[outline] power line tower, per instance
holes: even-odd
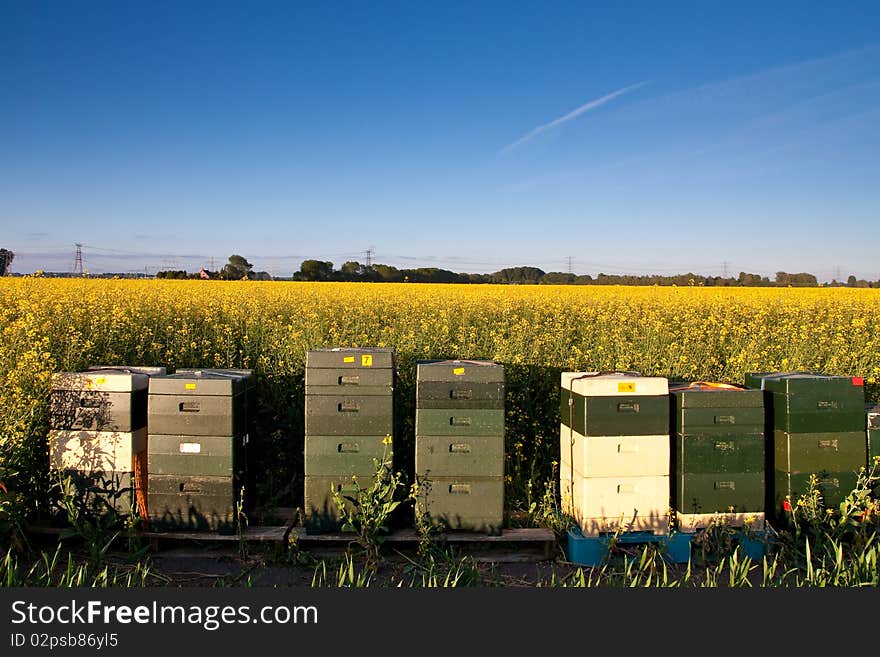
[[[84,276],[84,270],[82,256],[82,243],[75,243],[76,249],[74,265],[72,274],[75,276]]]
[[[368,268],[372,266],[372,257],[374,253],[374,247],[371,247],[365,250],[365,254],[366,260],[365,266]]]
[[[566,261],[567,259],[567,269],[569,274],[573,273],[572,270],[572,265],[573,257],[571,256],[567,256]]]
[[[728,268],[730,263],[728,261],[724,260],[722,264],[723,266],[723,278],[728,278]]]

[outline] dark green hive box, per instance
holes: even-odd
[[[774,506],[776,514],[781,514],[786,496],[793,502],[808,491],[810,477],[814,474],[818,477],[818,489],[822,495],[826,508],[835,509],[840,503],[856,486],[859,476],[853,472],[831,472],[825,471],[814,473],[792,473],[776,470],[774,474]]]
[[[505,396],[504,370],[502,365],[487,361],[420,361],[417,366],[416,408],[444,408],[448,409],[467,408],[503,409]]]
[[[833,432],[794,434],[778,430],[773,433],[773,468],[775,489],[773,493],[774,504],[778,513],[787,494],[794,500],[807,490],[807,482],[811,474],[817,475],[823,483],[820,487],[824,494],[826,507],[836,506],[855,486],[859,470],[866,463],[866,442],[864,432]]]
[[[177,475],[157,475],[150,473],[148,480],[148,507],[151,526],[160,529],[193,530],[209,530],[225,532],[232,532],[236,525],[236,506],[238,482],[234,477],[193,476]]]
[[[669,434],[669,395],[599,396],[583,396],[561,387],[560,392],[560,415],[562,424],[586,436],[616,436]],[[569,398],[573,401],[569,407]]]
[[[862,378],[798,374],[779,377],[768,377],[763,380],[764,390],[772,394],[774,429],[795,433],[826,432],[851,432],[864,430],[864,387]]]
[[[237,474],[241,474],[246,470],[245,446],[242,436],[214,436],[149,434],[148,443],[148,470],[150,474],[230,477]]]
[[[306,368],[305,373],[305,395],[321,395],[388,396],[393,394],[394,376],[393,370],[389,368],[362,368],[356,371],[346,368]]]
[[[740,513],[754,513],[763,512],[765,499],[764,469],[759,472],[698,473],[678,473],[676,479],[676,510],[681,513],[691,514]]]

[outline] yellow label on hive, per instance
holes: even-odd
[[[621,393],[633,393],[636,391],[636,387],[635,383],[618,383],[617,390]]]
[[[101,385],[106,383],[106,379],[104,377],[100,377],[95,379],[95,383],[99,385]]]
[[[356,361],[355,360],[354,356],[347,356],[343,358],[343,362],[346,363],[353,363]]]
[[[363,354],[361,358],[361,363],[363,367],[371,367],[372,365],[372,355],[367,354]]]
[[[195,390],[196,388],[196,384],[194,383],[186,383],[185,385],[185,389],[190,390]]]
[[[464,375],[465,373],[465,368],[461,367],[459,367],[453,369],[453,374],[456,375]]]

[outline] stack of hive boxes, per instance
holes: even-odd
[[[229,531],[236,526],[240,489],[246,482],[249,412],[253,397],[253,378],[250,370],[189,370],[150,379],[148,412],[150,432],[148,456],[149,481],[148,501],[150,519],[154,526],[171,529],[205,529]]]
[[[691,532],[707,527],[715,517],[730,526],[746,526],[758,530],[764,526],[764,475],[765,461],[764,438],[764,405],[762,392],[717,384],[696,383],[670,389],[674,411],[673,435],[674,439],[673,468],[675,475],[674,503],[679,531]]]
[[[747,375],[746,382],[750,387],[759,387],[764,391],[768,422],[767,433],[772,442],[772,449],[768,446],[767,485],[770,489],[766,507],[780,514],[787,497],[792,502],[807,491],[811,475],[817,475],[825,506],[829,508],[836,506],[856,486],[859,469],[866,465],[865,411],[864,382],[862,378],[804,373]]]
[[[505,389],[503,366],[494,362],[478,361],[426,361],[417,363],[415,468],[418,490],[419,512],[425,513],[432,524],[450,528],[498,532],[502,527],[504,503],[504,411]]]
[[[641,376],[624,373],[564,372],[561,379],[560,488],[563,510],[576,519],[584,536],[592,536],[613,531],[649,531],[658,535],[667,533],[670,502],[670,450],[668,382],[666,378]]]
[[[331,490],[352,496],[356,490],[352,478],[356,476],[359,487],[369,488],[377,469],[373,460],[391,456],[392,450],[390,443],[394,428],[393,395],[395,376],[395,353],[393,349],[375,348],[337,348],[308,351],[306,355],[305,385],[304,505],[308,527],[315,529],[333,528],[338,522],[338,514]]]
[[[135,462],[143,456],[147,446],[147,393],[149,376],[129,370],[104,369],[85,372],[60,373],[53,375],[50,399],[50,429],[49,441],[51,469],[71,475],[86,498],[100,506],[107,504],[123,514],[131,513],[135,500]]]

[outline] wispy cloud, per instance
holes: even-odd
[[[612,92],[606,95],[588,102],[584,104],[572,111],[552,121],[537,127],[522,137],[504,147],[499,151],[498,155],[503,155],[508,153],[548,130],[561,125],[570,121],[585,113],[602,106],[617,97],[641,87],[647,82],[640,82]]]

